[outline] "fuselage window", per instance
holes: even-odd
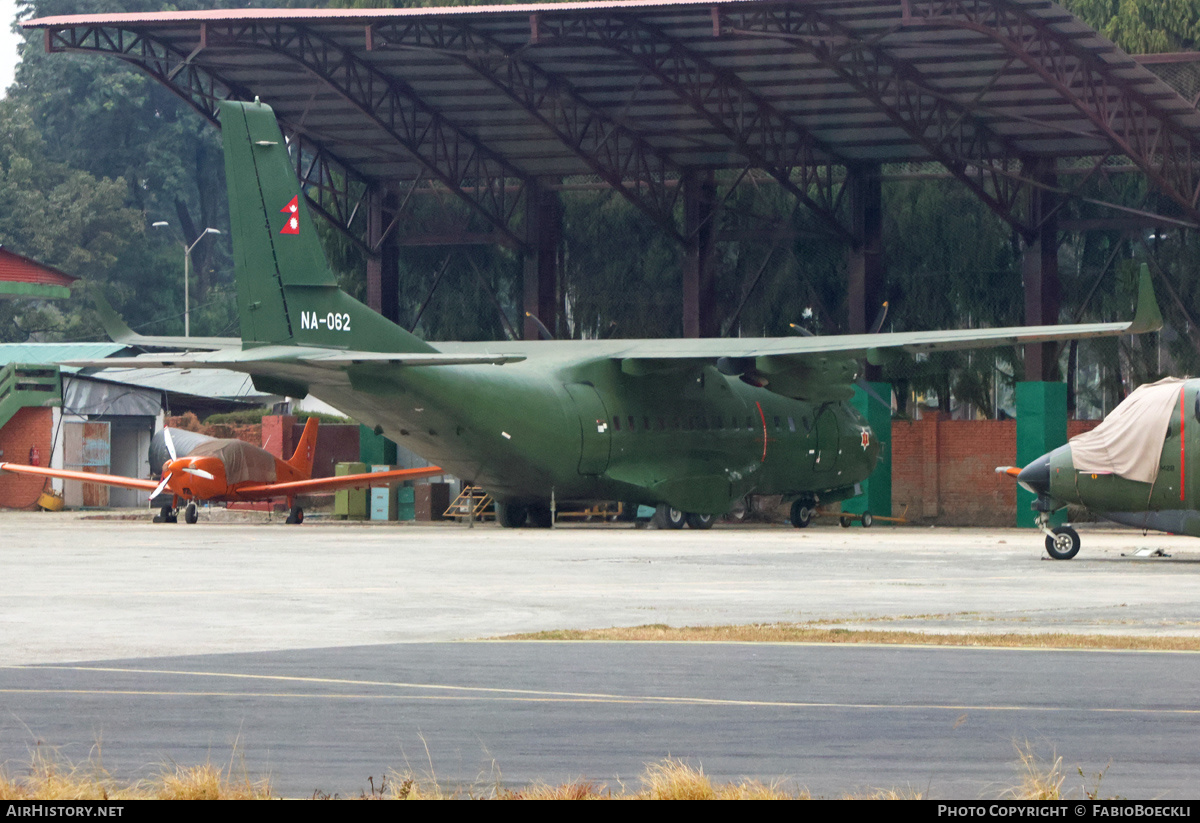
[[[776,431],[780,430],[781,426],[781,419],[777,414],[774,418],[774,427]]]
[[[620,420],[619,416],[613,416],[613,426],[615,431],[620,431]]]
[[[788,419],[788,427],[790,432],[795,433],[796,429],[794,418],[792,416],[788,416],[787,421]]]
[[[627,419],[628,425],[628,430],[632,432],[636,430],[635,422],[635,418],[633,415],[629,415]]]

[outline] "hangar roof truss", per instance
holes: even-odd
[[[698,171],[762,169],[822,219],[831,232],[854,241],[847,205],[848,172],[887,163],[936,161],[1029,238],[1036,233],[1036,210],[1025,205],[1032,188],[1054,184],[1044,171],[1061,158],[1089,158],[1096,167],[1122,155],[1178,206],[1185,220],[1200,224],[1200,112],[1164,82],[1054,3],[1043,0],[734,0],[618,2],[373,10],[258,9],[49,17],[24,24],[44,29],[48,50],[113,53],[152,74],[213,121],[218,99],[259,97],[272,105],[295,146],[298,170],[316,207],[337,226],[350,230],[367,190],[389,188],[406,199],[418,190],[433,191],[465,201],[499,241],[523,246],[522,207],[530,189],[585,175],[612,186],[670,235],[682,240],[686,234],[677,200],[684,176]]]

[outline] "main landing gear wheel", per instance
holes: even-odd
[[[653,519],[658,527],[662,529],[676,530],[682,528],[686,521],[686,514],[680,510],[671,507],[665,504],[659,504]]]
[[[862,526],[865,528],[870,528],[873,524],[873,515],[869,512],[864,512],[861,516]]]
[[[529,507],[529,521],[531,526],[535,528],[551,528],[552,524],[552,514],[548,505],[542,504],[534,504]]]
[[[853,522],[853,518],[845,515],[839,517],[839,525],[843,528],[850,528]]]
[[[159,514],[154,517],[153,522],[158,523],[177,523],[177,510],[173,509],[170,505],[161,507]]]
[[[811,523],[815,515],[815,501],[804,499],[798,499],[792,503],[790,514],[790,521],[795,528],[805,528]]]
[[[701,530],[712,528],[715,521],[715,516],[710,514],[700,514],[690,513],[686,515],[686,522],[689,528]]]
[[[1081,543],[1078,533],[1072,528],[1068,526],[1061,526],[1053,529],[1053,536],[1047,536],[1045,540],[1046,550],[1050,557],[1057,560],[1069,560],[1076,556],[1079,551]]]
[[[196,524],[198,521],[198,508],[195,502],[189,502],[185,509],[185,522],[188,524]]]
[[[525,525],[529,512],[527,507],[523,505],[510,503],[502,503],[498,505],[498,520],[501,526],[505,528],[519,528]]]
[[[293,506],[290,510],[285,522],[288,524],[299,524],[303,523],[304,517],[303,509],[299,506]]]

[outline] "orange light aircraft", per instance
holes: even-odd
[[[312,479],[311,475],[318,425],[317,418],[309,418],[292,459],[285,461],[254,445],[235,439],[220,439],[182,430],[163,429],[153,440],[150,451],[152,464],[164,445],[167,459],[162,463],[161,481],[56,469],[0,462],[0,471],[65,479],[150,491],[152,499],[167,490],[172,494],[172,503],[162,507],[154,522],[176,522],[181,502],[187,502],[184,514],[186,523],[196,523],[198,518],[197,501],[237,502],[285,499],[289,508],[288,523],[302,523],[304,515],[302,508],[294,503],[298,495],[324,494],[343,489],[377,487],[442,474],[444,470],[435,466]],[[189,452],[182,457],[176,452],[175,438],[179,438]]]

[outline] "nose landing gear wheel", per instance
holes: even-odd
[[[805,528],[811,523],[815,515],[815,501],[804,499],[798,499],[792,503],[790,514],[790,521],[795,528]]]
[[[1047,554],[1052,558],[1058,560],[1067,560],[1076,556],[1079,551],[1081,542],[1078,533],[1072,528],[1068,526],[1061,526],[1053,529],[1053,537],[1047,535],[1045,542]]]
[[[185,522],[188,524],[194,524],[198,522],[198,507],[193,501],[186,506],[185,513]]]

